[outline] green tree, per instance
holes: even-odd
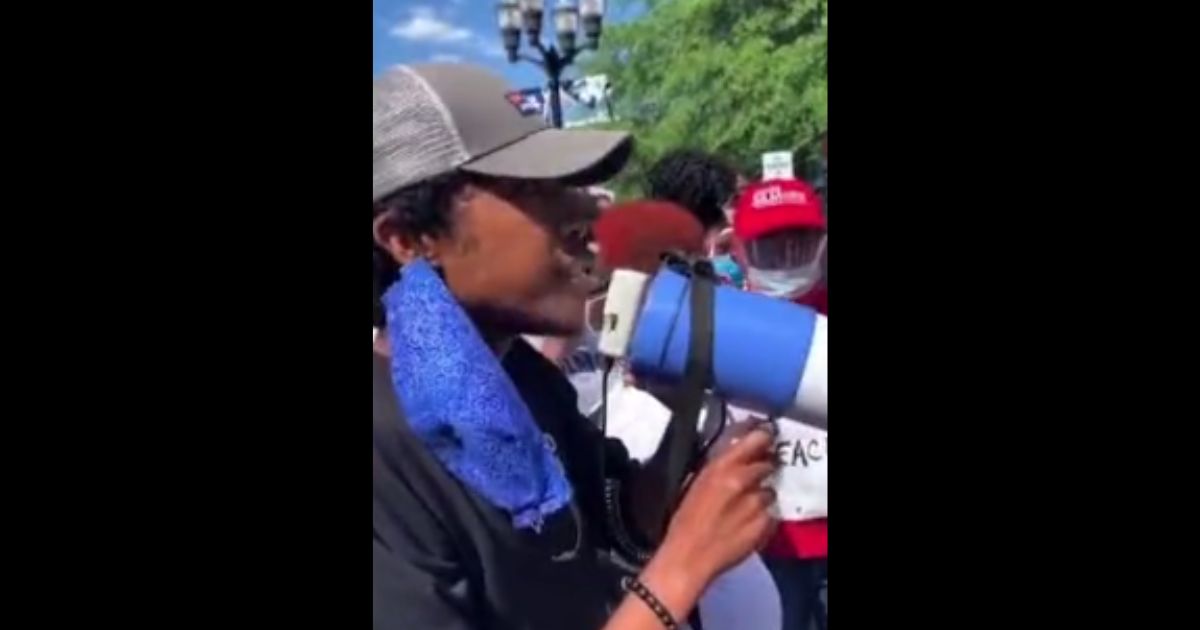
[[[624,5],[640,4],[645,13],[636,20],[606,28],[600,49],[583,62],[585,72],[607,74],[613,87],[614,111],[619,121],[610,126],[633,131],[638,143],[637,154],[615,186],[622,194],[637,194],[645,169],[668,150],[686,147],[712,151],[736,163],[747,174],[753,176],[760,172],[760,153],[773,150],[795,150],[798,169],[818,151],[817,137],[827,126],[827,13],[825,0],[625,0]]]

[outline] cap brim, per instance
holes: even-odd
[[[506,146],[464,164],[460,170],[491,176],[520,179],[544,179],[561,180],[572,186],[586,186],[601,183],[616,175],[626,163],[632,152],[633,140],[629,133],[616,131],[544,129]]]

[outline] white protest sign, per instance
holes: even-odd
[[[786,179],[795,179],[793,160],[793,154],[789,151],[776,151],[762,153],[763,180]]]
[[[781,521],[802,521],[828,517],[828,495],[827,432],[791,419],[779,418],[775,423],[779,431],[774,450],[780,468],[773,481],[777,497],[774,513]],[[631,458],[643,462],[649,460],[658,449],[671,416],[671,410],[650,394],[617,380],[609,390],[606,434],[622,441]],[[728,406],[728,422],[738,424],[760,417],[755,413],[733,406]],[[710,406],[719,411],[720,401],[712,397],[700,415],[699,423],[702,428]],[[733,436],[737,430],[727,425],[724,430]]]
[[[779,431],[774,449],[779,468],[775,481],[777,499],[774,516],[784,521],[802,521],[828,517],[828,432],[788,418],[778,418],[775,423]],[[758,415],[742,409],[729,407],[730,419],[735,422],[743,422]]]
[[[808,520],[828,517],[828,435],[826,431],[792,420],[781,418],[776,422],[780,433],[775,445],[776,459],[781,467],[776,486],[778,517],[782,520]]]

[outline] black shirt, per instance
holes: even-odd
[[[572,506],[548,517],[540,533],[515,529],[508,514],[494,507],[449,474],[408,428],[393,388],[387,360],[373,355],[373,625],[374,629],[453,630],[581,630],[601,628],[620,598],[619,571],[608,559],[609,539],[604,494],[604,476],[620,478],[630,471],[628,456],[618,441],[607,440],[577,412],[574,389],[556,367],[519,339],[504,357],[503,365],[539,426],[553,444],[575,492]]]

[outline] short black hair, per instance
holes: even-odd
[[[669,201],[685,207],[708,229],[722,225],[726,220],[724,208],[737,191],[737,172],[728,163],[713,155],[695,150],[686,149],[672,152],[663,157],[650,168],[647,174],[647,196],[653,199]]]
[[[396,229],[414,237],[429,236],[436,237],[446,235],[452,229],[452,208],[455,196],[460,192],[467,180],[464,175],[453,172],[410,185],[373,204],[373,220],[385,214]],[[381,299],[385,291],[399,278],[400,266],[389,253],[377,245],[373,240],[373,327],[381,328],[385,325],[385,317]]]

